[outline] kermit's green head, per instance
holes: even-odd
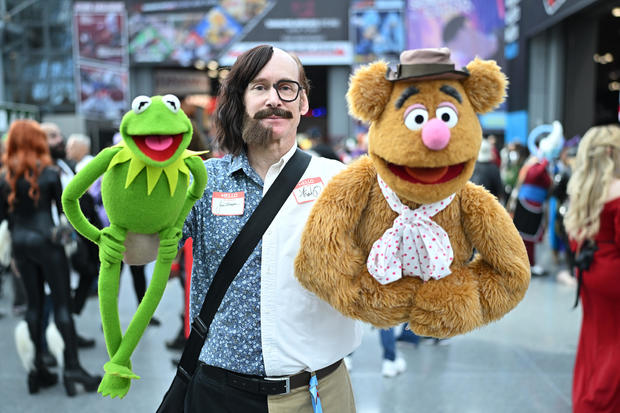
[[[148,165],[160,167],[165,167],[176,161],[190,143],[192,135],[192,127],[191,122],[185,113],[181,110],[179,100],[175,95],[168,94],[164,96],[137,96],[132,103],[132,110],[126,113],[121,121],[120,132],[127,147],[140,159]]]

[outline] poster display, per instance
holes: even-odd
[[[495,59],[502,67],[503,59],[503,37],[505,9],[503,0],[408,0],[407,9],[407,48],[440,47],[445,46],[451,49],[451,55],[457,67],[463,67],[477,56],[484,59]]]
[[[76,87],[77,96],[76,100],[77,112],[90,119],[97,119],[120,120],[129,105],[129,60],[127,43],[126,14],[124,2],[76,2],[73,9],[74,39],[74,52]]]
[[[85,65],[87,64],[83,64],[79,66],[78,88],[80,94],[78,98],[78,112],[91,119],[121,119],[128,107],[128,102],[129,78],[127,69]]]
[[[262,14],[266,7],[271,3],[267,0],[224,0],[219,2],[215,1],[181,2],[140,3],[130,8],[129,25],[129,52],[133,62],[144,63],[189,66],[198,60],[207,61],[218,58],[222,51],[233,43],[242,33],[246,25]]]
[[[75,37],[78,59],[120,64],[128,64],[126,50],[125,11],[123,2],[112,2],[108,3],[96,2],[77,2],[75,6],[74,19]]]
[[[350,37],[354,44],[354,64],[362,64],[381,59],[389,61],[397,61],[401,52],[406,49],[405,38],[405,25],[403,11],[404,1],[359,1],[352,4],[350,16]]]
[[[262,14],[244,26],[243,31],[239,37],[219,58],[220,64],[230,66],[241,53],[259,44],[267,43],[296,54],[305,65],[350,65],[353,59],[352,52],[352,46],[348,38],[348,27],[347,16],[349,4],[345,1],[321,0],[279,0],[267,2]]]

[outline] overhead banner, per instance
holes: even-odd
[[[404,1],[357,1],[352,3],[350,13],[350,38],[354,45],[354,64],[360,64],[367,63],[380,59],[397,62],[402,51],[406,49],[405,30]]]
[[[244,31],[263,15],[267,9],[274,5],[276,0],[224,0],[220,1],[208,0],[195,0],[197,1],[159,2],[140,2],[131,4],[129,12],[129,52],[133,63],[161,64],[168,66],[189,66],[198,61],[206,62],[213,59],[218,59],[224,50],[240,39]]]
[[[407,11],[407,48],[449,47],[451,51],[451,56],[457,67],[463,67],[477,56],[484,59],[495,59],[501,67],[503,62],[504,11],[504,0],[408,0]]]
[[[74,31],[74,51],[76,90],[77,94],[76,103],[77,112],[90,119],[97,119],[120,120],[129,105],[129,61],[127,44],[126,13],[124,2],[75,2],[74,7]]]
[[[127,55],[126,17],[124,4],[120,2],[76,2],[74,8],[75,43],[79,60],[90,60],[103,63],[128,64]]]
[[[348,37],[348,2],[344,1],[322,0],[280,0],[269,2],[265,7],[263,16],[255,21],[246,24],[238,41],[234,42],[219,59],[221,65],[232,65],[239,54],[259,44],[267,43],[296,54],[304,65],[350,65],[353,61],[352,47]]]

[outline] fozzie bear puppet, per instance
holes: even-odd
[[[352,76],[347,97],[351,114],[362,121],[369,122],[369,154],[357,160],[330,181],[317,201],[308,220],[295,263],[296,275],[302,285],[346,315],[383,328],[406,322],[415,333],[426,336],[447,337],[466,332],[502,317],[522,299],[528,287],[530,276],[528,260],[524,245],[507,212],[487,190],[468,181],[473,172],[482,136],[477,114],[490,111],[504,100],[507,81],[494,61],[473,60],[462,70],[455,70],[448,48],[410,50],[402,52],[396,71],[381,61],[362,67]]]

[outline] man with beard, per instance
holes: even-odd
[[[344,167],[340,162],[314,156],[295,190],[290,195],[230,286],[211,325],[185,400],[186,411],[230,412],[235,411],[270,412],[311,412],[320,410],[316,397],[311,398],[309,383],[317,378],[321,407],[328,412],[355,412],[355,407],[349,376],[342,359],[356,348],[361,340],[361,328],[356,321],[344,317],[325,302],[303,288],[294,277],[293,263],[298,251],[303,227],[316,198],[329,179]],[[285,51],[263,44],[245,52],[239,56],[221,87],[216,111],[217,143],[227,154],[222,158],[205,160],[208,176],[207,188],[186,219],[182,237],[193,237],[193,260],[190,302],[191,319],[196,317],[221,260],[242,228],[280,172],[297,150],[296,135],[301,116],[308,111],[309,83],[299,60]]]

